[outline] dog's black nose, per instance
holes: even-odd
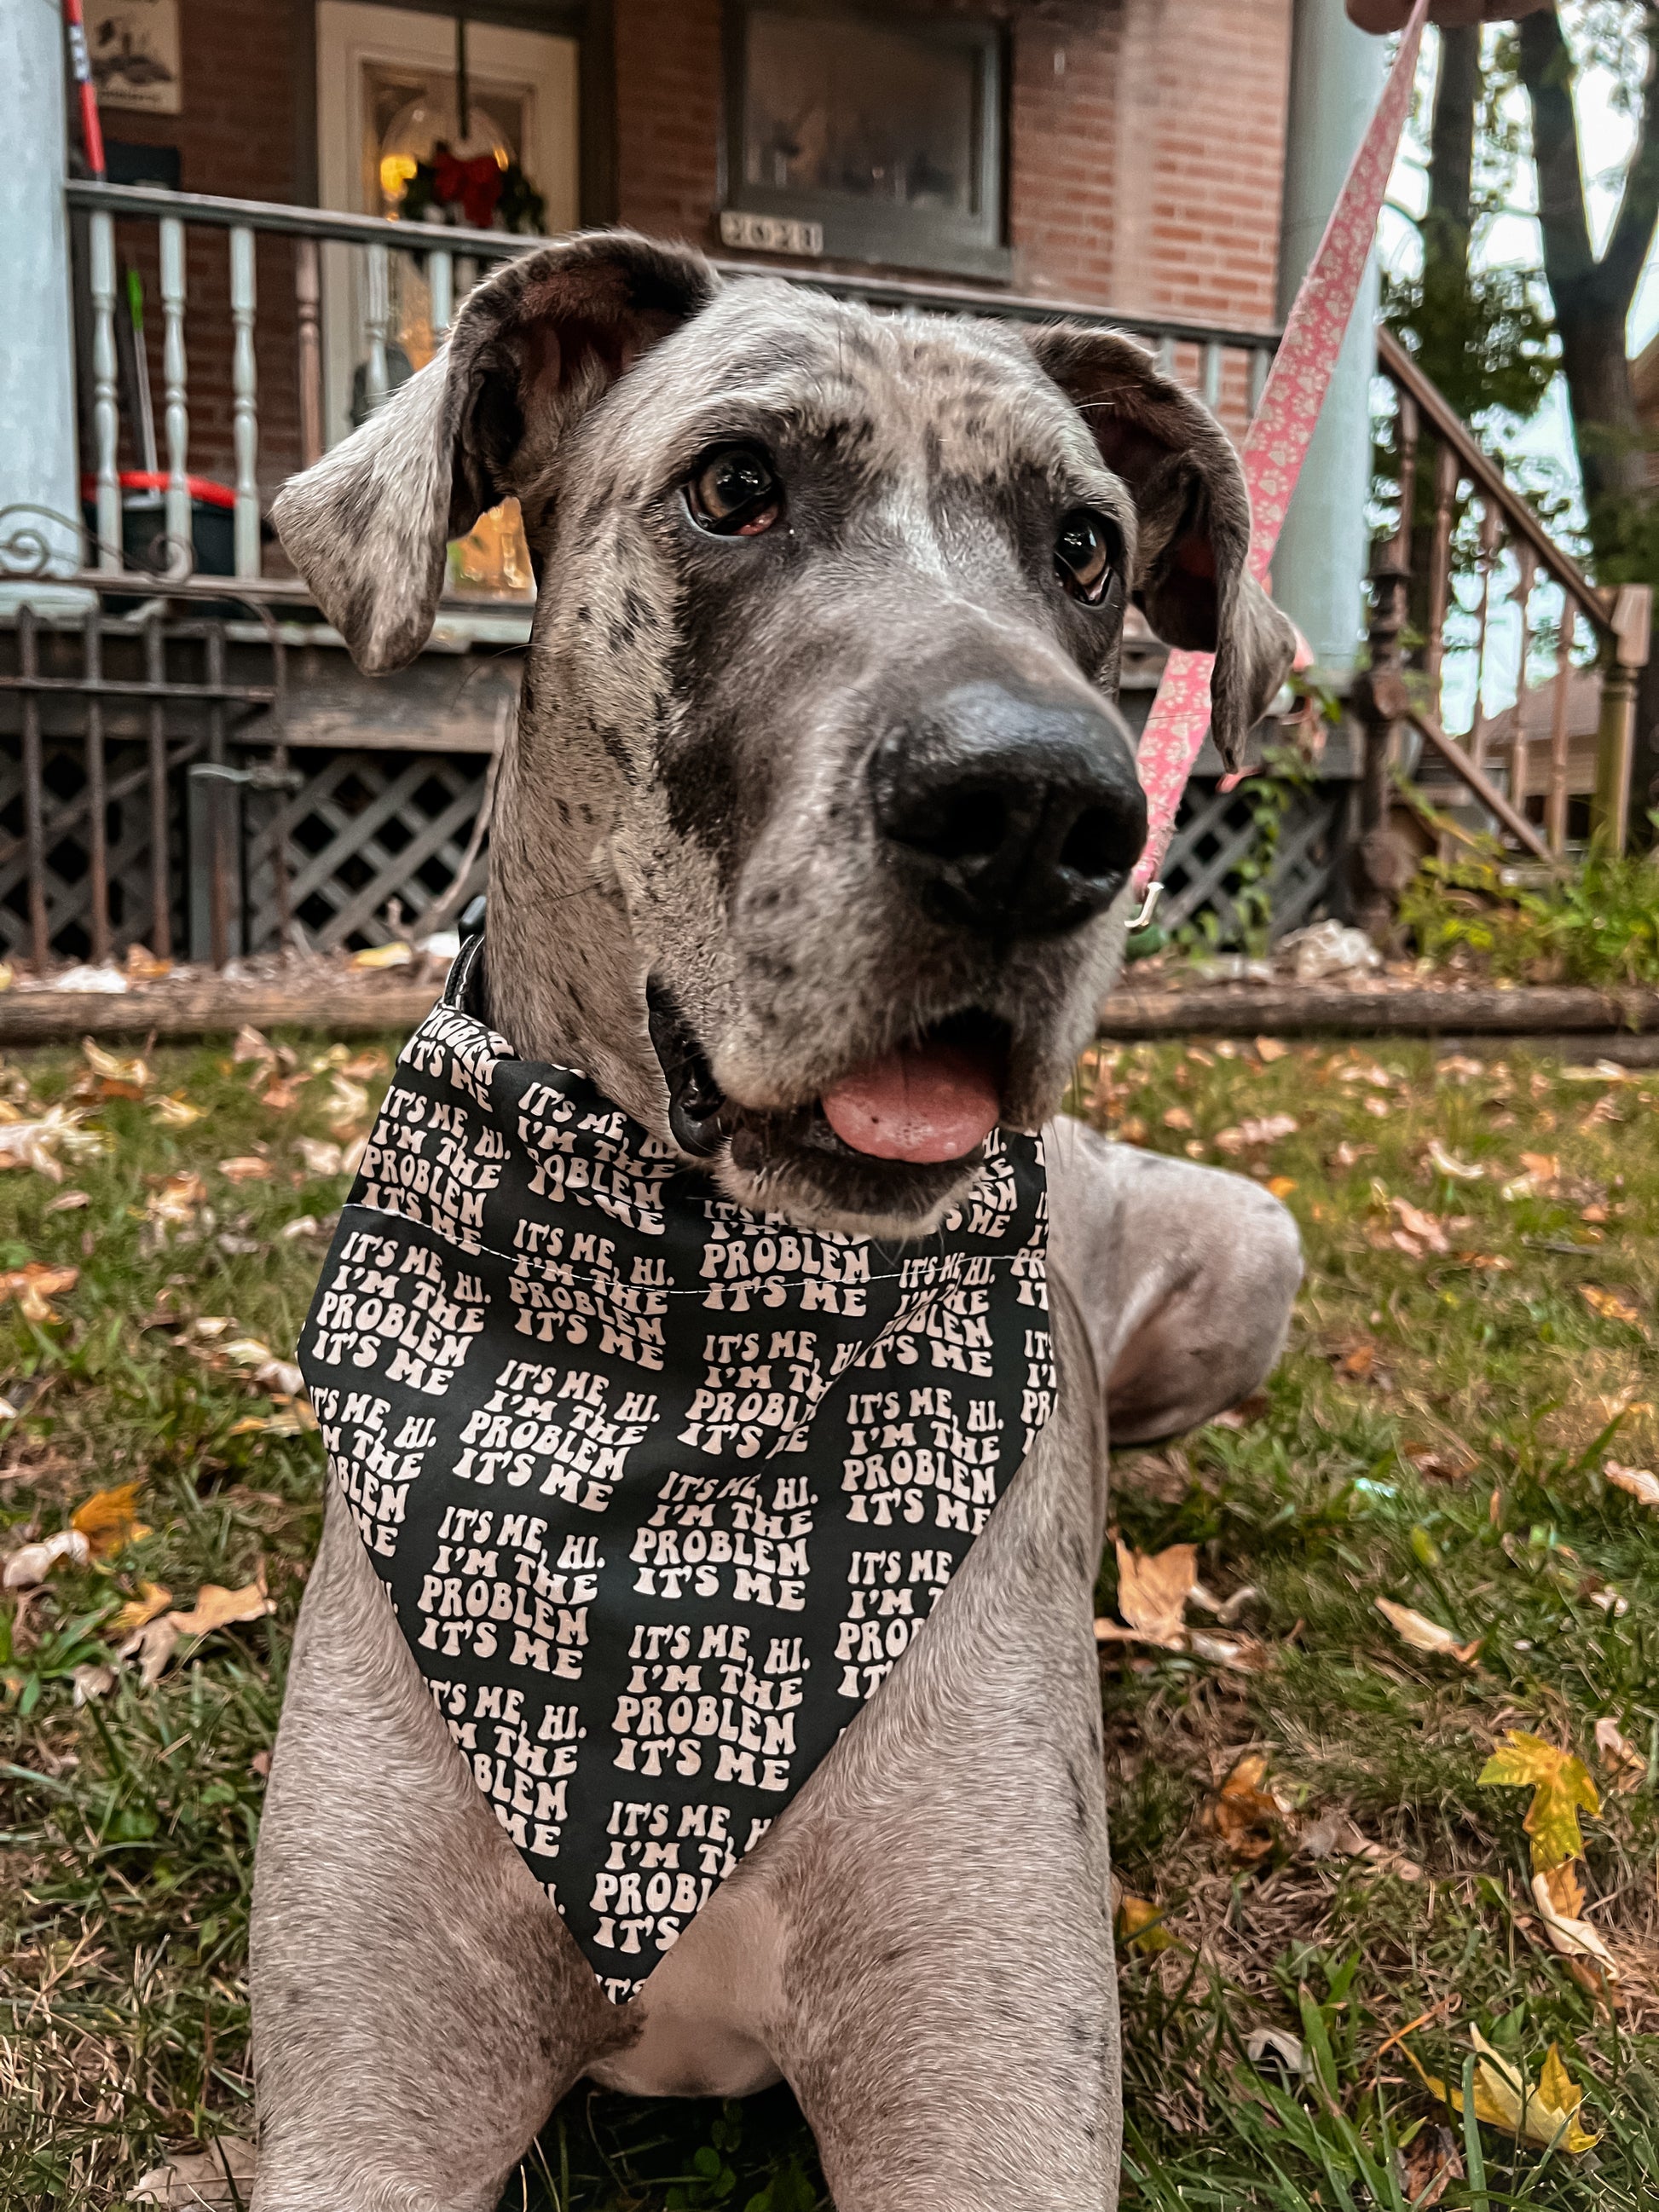
[[[879,743],[871,764],[878,829],[915,879],[926,903],[942,918],[1004,934],[1034,935],[1065,932],[1103,909],[1120,890],[1146,843],[1147,809],[1125,738],[1107,707],[1024,695],[1001,684],[981,681],[963,686]]]

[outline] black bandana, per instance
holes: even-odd
[[[1046,1291],[1046,1183],[1037,1141],[995,1132],[975,1187],[935,1236],[909,1246],[798,1230],[737,1206],[574,1070],[525,1061],[463,1006],[469,945],[446,996],[406,1045],[338,1227],[302,1337],[301,1362],[331,1462],[434,1701],[503,1826],[558,1907],[612,2000],[624,2001],[790,1799],[907,1648],[1029,1450],[1054,1403]]]

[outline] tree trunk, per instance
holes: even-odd
[[[1460,258],[1466,264],[1473,209],[1473,178],[1476,112],[1481,82],[1481,32],[1478,26],[1443,29],[1430,142],[1429,199],[1425,216],[1425,232],[1443,225],[1461,240]],[[1437,249],[1439,241],[1430,242],[1425,234],[1425,252]]]

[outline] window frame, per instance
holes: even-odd
[[[1007,282],[1013,271],[1006,235],[1009,155],[1007,37],[1005,25],[989,19],[915,14],[860,0],[726,0],[723,14],[725,127],[722,136],[721,210],[815,223],[822,228],[823,255],[829,258]],[[842,194],[781,190],[746,183],[744,155],[750,22],[759,13],[893,30],[952,52],[969,52],[978,62],[979,114],[976,118],[976,178],[982,202],[978,212],[965,216],[939,210],[858,205]]]

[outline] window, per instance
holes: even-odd
[[[870,11],[827,0],[740,0],[727,8],[727,209],[817,228],[826,255],[987,276],[1006,276],[1011,264],[1003,238],[1004,115],[1002,35],[995,25]]]

